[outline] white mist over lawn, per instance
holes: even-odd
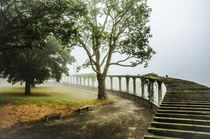
[[[152,59],[149,63],[149,67],[145,68],[141,66],[134,68],[123,68],[118,66],[110,67],[109,74],[142,74],[152,72],[162,75],[166,75],[166,74],[170,77],[174,77],[186,79],[191,80],[210,86],[210,15],[209,17],[210,9],[210,0],[148,0],[148,3],[152,10],[150,21],[151,28],[151,32],[154,36],[150,39],[150,43],[157,53]],[[75,67],[85,61],[86,57],[85,52],[81,49],[77,48],[73,51],[73,55],[76,57],[77,61],[72,67],[76,68]],[[89,73],[93,71],[90,69],[84,69],[79,72],[82,73]],[[71,73],[75,73],[75,69],[71,69]],[[116,59],[119,57],[112,57]]]

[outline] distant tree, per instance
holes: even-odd
[[[74,36],[76,31],[73,27],[77,18],[84,14],[85,10],[85,5],[77,0],[17,0],[0,0],[0,52],[16,48],[20,49],[21,48],[30,48],[34,47],[41,48],[45,47],[46,39],[49,35],[54,36],[58,39],[62,40],[64,45],[67,40],[71,40]]]
[[[68,71],[67,64],[70,64],[75,61],[74,57],[70,56],[69,51],[60,44],[54,39],[50,39],[47,43],[45,47],[45,49],[34,48],[30,49],[25,48],[23,49],[15,49],[12,51],[7,51],[3,53],[0,54],[1,64],[3,65],[0,72],[3,74],[3,78],[7,78],[9,83],[10,82],[13,84],[19,82],[25,82],[25,94],[30,96],[31,92],[31,85],[40,84],[49,79],[50,78],[54,78],[58,81],[60,81],[62,73],[63,74],[68,74]]]
[[[151,36],[150,32],[150,28],[147,24],[149,20],[149,17],[151,9],[147,5],[146,0],[86,0],[83,2],[87,4],[87,8],[88,14],[79,20],[76,25],[79,32],[77,38],[76,36],[77,45],[85,50],[87,54],[88,58],[87,62],[82,66],[91,66],[97,75],[98,85],[98,99],[107,99],[108,97],[106,91],[105,80],[108,70],[110,66],[117,65],[127,67],[134,67],[141,64],[147,65],[152,56],[155,52],[149,45],[149,39]],[[113,59],[113,55],[116,55],[117,59]]]

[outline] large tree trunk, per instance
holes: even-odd
[[[26,80],[25,83],[25,95],[31,95],[31,84],[29,80]]]
[[[98,99],[105,100],[103,99],[108,99],[108,96],[106,91],[105,78],[107,77],[102,74],[97,73],[99,74],[97,74],[98,86]]]

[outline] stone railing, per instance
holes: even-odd
[[[164,84],[157,78],[150,78],[141,76],[121,75],[108,75],[106,79],[106,86],[107,90],[120,93],[123,94],[128,94],[133,95],[150,102],[151,103],[157,106],[159,106],[161,103],[166,91],[166,88]],[[97,83],[96,76],[93,74],[79,74],[77,75],[63,76],[61,82],[66,83],[77,86],[91,88],[97,88]]]

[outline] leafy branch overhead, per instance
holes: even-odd
[[[68,41],[75,37],[76,31],[73,27],[76,19],[85,13],[85,5],[79,2],[80,1],[75,2],[72,0],[1,0],[0,3],[0,51],[9,50],[15,48],[33,48],[31,47],[44,48],[45,46],[47,37],[52,36],[56,37],[56,38],[61,40],[63,44],[67,44],[67,40]]]
[[[89,0],[86,1],[88,14],[79,20],[76,25],[79,32],[77,39],[77,44],[85,50],[88,56],[88,61],[83,65],[91,66],[94,71],[98,73],[102,73],[107,74],[108,68],[112,65],[116,65],[128,67],[134,67],[140,64],[147,66],[148,62],[153,54],[155,54],[154,50],[149,46],[149,39],[151,36],[150,31],[150,27],[148,26],[149,16],[151,10],[146,4],[144,0],[138,1],[140,0]],[[117,59],[112,57],[119,57],[119,54],[121,59]]]

